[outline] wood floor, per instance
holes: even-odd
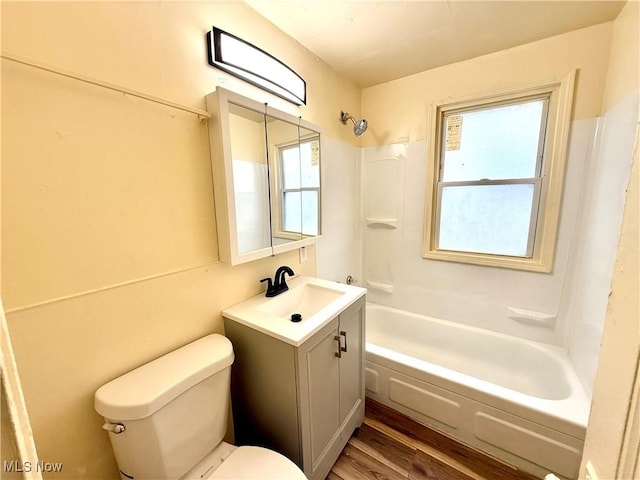
[[[367,398],[365,420],[357,433],[351,438],[329,474],[327,480],[498,480],[535,480],[534,476],[517,470],[456,442],[447,437],[417,423],[405,416]]]

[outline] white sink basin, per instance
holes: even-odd
[[[259,310],[283,318],[287,320],[291,320],[291,316],[296,313],[301,315],[303,321],[311,317],[346,293],[332,288],[328,288],[311,283],[303,283],[279,295],[268,300],[257,308]]]
[[[224,317],[233,320],[294,345],[299,345],[333,319],[342,311],[366,293],[366,289],[358,287],[311,277],[300,276],[288,280],[289,290],[275,297],[267,298],[263,293],[222,311]],[[296,322],[291,320],[293,314],[300,314],[302,319]]]

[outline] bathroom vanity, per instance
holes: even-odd
[[[307,277],[296,277],[290,283],[290,291],[268,300],[261,295],[223,311],[225,334],[232,342],[236,356],[232,371],[232,404],[236,445],[252,444],[271,448],[287,456],[301,467],[310,480],[324,479],[355,429],[360,426],[364,418],[365,290],[361,288]],[[302,322],[291,322],[292,309],[304,311]]]

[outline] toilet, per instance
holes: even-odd
[[[155,479],[216,479],[239,480],[244,479],[305,480],[306,476],[292,461],[278,453],[262,447],[248,446],[237,447],[223,441],[227,428],[227,419],[230,397],[230,372],[234,357],[231,342],[222,335],[212,334],[195,341],[138,368],[100,387],[95,393],[94,404],[96,411],[104,417],[104,429],[108,431],[122,480]]]

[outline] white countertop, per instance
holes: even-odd
[[[275,297],[265,297],[265,293],[262,293],[222,311],[223,317],[237,322],[283,341],[294,346],[300,345],[334,318],[341,312],[365,294],[367,289],[351,285],[305,276],[297,276],[288,280],[289,290]],[[297,323],[290,321],[289,316],[280,316],[266,311],[268,302],[278,299],[282,296],[298,294],[296,289],[304,288],[305,284],[335,291],[339,296],[313,314]]]

